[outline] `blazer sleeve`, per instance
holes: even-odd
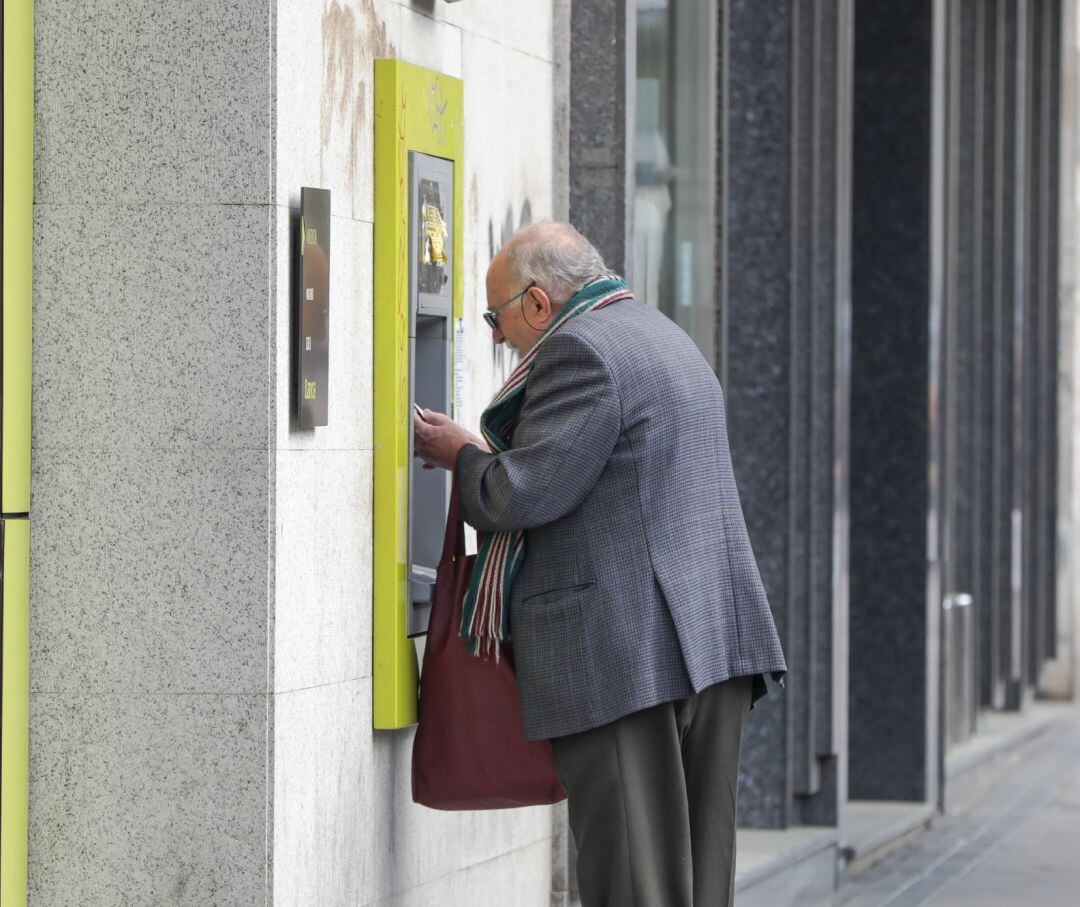
[[[606,362],[589,342],[575,335],[558,332],[545,341],[528,376],[523,404],[509,450],[501,453],[486,453],[474,445],[465,445],[458,454],[456,468],[463,519],[480,531],[521,531],[552,522],[577,508],[597,482],[612,453],[621,430],[622,415],[618,387]]]

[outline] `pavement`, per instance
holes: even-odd
[[[982,795],[952,814],[936,818],[929,829],[907,837],[871,864],[849,870],[832,902],[835,907],[1057,907],[1080,907],[1080,706],[1071,707],[1047,733],[1010,753],[1002,762],[1001,773]]]

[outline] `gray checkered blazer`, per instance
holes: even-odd
[[[464,519],[480,531],[526,529],[526,558],[509,597],[510,623],[526,737],[532,740],[562,736],[605,724],[631,712],[685,696],[733,676],[755,675],[754,701],[765,693],[764,672],[780,680],[786,664],[750,544],[730,459],[723,396],[718,380],[690,338],[664,315],[634,300],[624,300],[572,318],[544,343],[534,363],[510,450],[495,456],[469,444],[459,454],[456,465]]]

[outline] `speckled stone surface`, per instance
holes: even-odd
[[[268,699],[273,443],[273,311],[271,2],[91,3],[75,6],[44,0],[35,5],[35,200],[31,539],[30,904],[36,907],[139,904],[263,904],[268,900]]]
[[[783,645],[788,646],[787,605],[789,588],[790,426],[791,391],[790,232],[786,175],[789,171],[790,11],[786,6],[738,1],[730,4],[729,35],[730,63],[728,242],[728,331],[726,391],[733,464],[753,549]],[[774,689],[751,713],[743,741],[739,797],[739,822],[758,827],[782,827],[788,819],[791,760],[788,694]]]
[[[410,803],[411,730],[375,733],[371,728],[372,62],[392,55],[464,77],[467,95],[465,248],[467,355],[462,413],[474,421],[510,366],[479,321],[486,264],[510,230],[551,207],[551,7],[499,10],[362,0],[213,7],[201,1],[168,9],[117,5],[62,11],[54,1],[37,5],[38,91],[36,215],[31,773],[31,904],[131,904],[474,904],[478,889],[509,905],[547,905],[552,887],[552,809],[442,814]],[[307,433],[293,428],[291,374],[292,220],[302,184],[333,192],[330,427]]]
[[[850,794],[853,799],[918,800],[927,796],[927,697],[937,693],[927,689],[927,519],[928,383],[930,144],[930,3],[901,9],[886,2],[873,2],[857,15],[855,65],[853,260],[853,383],[851,431]]]
[[[32,451],[31,611],[31,687],[33,691],[84,693],[265,693],[267,662],[267,501],[269,468],[266,451],[89,446],[85,449],[51,448]]]
[[[270,398],[267,308],[269,208],[260,206],[210,206],[46,205],[35,208],[34,260],[32,441],[34,449],[68,448],[102,450],[139,447],[267,449],[267,412]]]
[[[628,188],[632,177],[625,154],[633,139],[627,133],[634,120],[633,110],[628,104],[626,54],[632,52],[633,43],[628,41],[627,18],[633,6],[609,0],[580,0],[571,5],[570,92],[570,219],[596,246],[610,268],[628,276],[629,196]]]
[[[149,4],[126,0],[72,4],[56,0],[39,0],[35,5],[36,202],[72,204],[125,202],[266,204],[270,198],[271,79],[269,46],[272,0],[244,0],[225,4],[204,0],[172,4]]]
[[[31,694],[29,904],[33,907],[69,907],[168,904],[202,907],[212,904],[263,904],[266,898],[265,869],[267,696],[263,695],[108,695],[35,692]]]
[[[277,452],[275,552],[274,690],[280,692],[371,676],[371,597],[370,540],[372,529],[372,451],[324,450],[285,450]]]
[[[275,699],[275,847],[274,880],[275,901],[290,904],[368,904],[388,898],[390,903],[429,904],[458,903],[469,882],[477,872],[488,881],[492,903],[547,904],[550,895],[551,819],[550,807],[482,812],[447,812],[430,810],[411,802],[410,785],[412,729],[377,733],[370,730],[370,681],[362,679],[276,694]],[[539,884],[523,892],[516,889],[534,881]]]

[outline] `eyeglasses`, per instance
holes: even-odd
[[[498,313],[504,308],[514,302],[524,297],[533,286],[537,285],[534,280],[520,293],[509,300],[492,309],[488,309],[481,315],[493,332],[498,329]]]

